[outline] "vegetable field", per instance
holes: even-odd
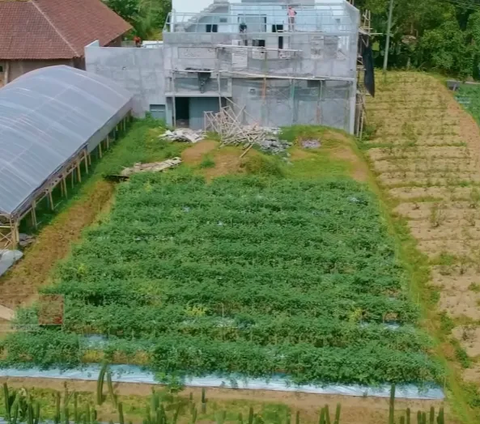
[[[178,171],[165,175],[137,175],[121,185],[111,215],[84,235],[84,240],[57,272],[55,284],[45,289],[45,293],[65,296],[65,315],[62,329],[45,327],[38,331],[14,334],[4,342],[6,362],[34,361],[41,365],[74,364],[92,358],[92,351],[101,352],[108,360],[144,363],[163,374],[198,375],[213,373],[268,377],[283,372],[295,383],[333,382],[370,384],[388,382],[432,382],[440,379],[441,367],[428,355],[430,340],[415,327],[419,313],[406,294],[406,278],[395,257],[393,244],[382,221],[376,199],[366,187],[348,179],[306,181],[240,176],[218,178],[207,184],[202,178]],[[93,346],[84,339],[90,334],[103,335],[108,339]],[[22,311],[22,322],[35,322],[37,310]]]

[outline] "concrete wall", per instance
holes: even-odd
[[[286,76],[348,78],[355,79],[356,75],[357,45],[357,33],[342,36],[330,34],[294,33],[287,36],[280,33],[265,33],[261,36],[265,41],[267,47],[277,48],[279,36],[284,38],[284,48],[297,50],[302,52],[283,52],[273,51],[263,52],[256,49],[249,49],[247,53],[242,49],[226,48],[216,51],[215,45],[231,45],[234,40],[240,41],[240,34],[226,33],[210,33],[178,32],[178,33],[164,33],[165,68],[168,72],[172,69],[183,70],[187,68],[200,69],[204,68],[215,69],[219,68],[224,71],[237,71]],[[247,35],[251,46],[251,39],[260,37],[259,33]],[[239,60],[239,52],[243,52],[244,60]]]
[[[191,97],[189,103],[189,112],[190,118],[189,123],[189,127],[193,129],[202,129],[204,125],[204,112],[207,111],[219,112],[219,102],[218,98],[212,97]]]
[[[165,79],[164,70],[163,47],[148,48],[126,47],[100,47],[93,43],[85,48],[86,70],[103,76],[117,82],[134,94],[133,110],[134,116],[143,117],[150,109],[150,105],[165,105]]]
[[[205,9],[213,3],[213,0],[172,0],[172,10],[176,12],[189,13],[196,13],[200,12]]]
[[[317,81],[310,82],[301,80],[292,82],[288,80],[268,80],[265,89],[263,79],[244,79],[234,78],[232,85],[233,95],[232,99],[240,108],[245,106],[244,124],[250,124],[257,123],[264,126],[285,126],[297,124],[304,124],[308,125],[319,124],[345,130],[350,132],[354,113],[351,107],[351,97],[355,98],[355,85],[349,82]]]
[[[29,60],[16,61],[5,61],[5,70],[9,70],[5,74],[8,78],[8,82],[10,82],[22,75],[28,72],[41,68],[50,66],[61,65],[74,66],[73,60]]]

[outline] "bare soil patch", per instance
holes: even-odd
[[[213,166],[199,169],[198,172],[203,175],[207,180],[229,174],[242,172],[242,160],[240,156],[242,152],[239,148],[228,146],[220,147],[218,142],[210,140],[205,140],[197,143],[186,149],[182,152],[182,159],[186,164],[199,167],[206,157],[210,157],[214,164]],[[248,152],[249,156],[255,155],[257,152],[252,149]]]
[[[351,177],[360,182],[366,182],[368,178],[368,167],[350,148],[346,147],[340,147],[332,150],[331,153],[333,157],[346,161],[351,165]]]
[[[210,153],[218,147],[218,142],[211,140],[204,140],[194,144],[190,147],[186,148],[182,153],[181,157],[183,162],[190,165],[198,165],[202,162],[204,155]]]
[[[215,165],[214,167],[205,169],[203,172],[207,180],[213,178],[235,173],[243,172],[241,167],[242,163],[242,159],[240,158],[241,152],[239,149],[229,147],[225,147],[218,150],[214,153],[213,158]],[[248,155],[252,156],[257,153],[252,149],[248,154]]]

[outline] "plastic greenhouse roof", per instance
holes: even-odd
[[[0,89],[0,214],[15,216],[27,208],[44,184],[85,148],[91,151],[107,136],[131,109],[132,95],[119,85],[105,78],[66,66],[54,66],[36,70],[24,75]]]

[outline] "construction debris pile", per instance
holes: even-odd
[[[120,175],[123,177],[127,177],[133,174],[143,172],[161,172],[167,169],[178,166],[182,162],[180,157],[175,157],[161,162],[147,163],[143,164],[141,163],[135,163],[133,167],[123,169]]]
[[[249,148],[256,144],[262,151],[275,154],[282,154],[290,145],[290,143],[279,138],[280,132],[279,128],[274,128],[262,127],[258,125],[243,125],[242,123],[245,113],[244,108],[240,108],[236,113],[232,107],[226,106],[219,113],[207,112],[204,113],[205,127],[209,130],[215,132],[219,135],[224,145],[245,145]],[[248,117],[251,121],[255,119]]]
[[[264,138],[257,140],[255,144],[258,146],[261,151],[272,154],[281,154],[285,152],[291,145],[291,143],[285,140],[279,139],[279,130],[275,128],[275,132],[270,132],[266,131],[264,134]]]
[[[35,241],[35,237],[32,236],[24,233],[20,233],[19,236],[19,246],[22,247],[26,247],[29,245],[34,243]]]
[[[302,147],[306,149],[315,149],[321,147],[321,144],[319,140],[313,139],[311,140],[302,140],[301,143]]]
[[[204,131],[200,130],[195,131],[191,129],[185,128],[171,130],[167,130],[159,136],[160,139],[164,139],[168,141],[181,142],[196,143],[202,140],[205,136]]]

